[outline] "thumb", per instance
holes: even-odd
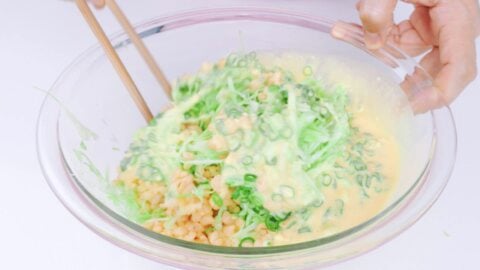
[[[357,4],[357,9],[365,31],[365,42],[368,49],[378,49],[383,46],[387,38],[388,33],[393,24],[393,12],[396,6],[397,0],[360,0]]]

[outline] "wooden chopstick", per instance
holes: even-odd
[[[106,0],[105,3],[109,8],[130,38],[156,79],[163,89],[168,98],[171,98],[171,86],[166,78],[164,74],[154,59],[154,58],[141,39],[121,9],[117,4],[115,0]]]
[[[100,25],[93,14],[93,13],[85,0],[75,0],[77,6],[88,24],[98,40],[103,47],[106,54],[123,83],[129,92],[136,105],[140,111],[147,122],[150,122],[153,118],[153,116],[145,101],[123,63]]]
[[[75,0],[77,6],[94,34],[104,49],[106,54],[120,78],[130,94],[137,107],[147,122],[149,122],[154,118],[151,112],[128,71],[110,42],[104,31],[95,17],[86,0]],[[163,74],[156,64],[153,58],[124,15],[114,0],[107,0],[106,3],[121,23],[127,33],[132,41],[136,46],[142,56],[145,60],[157,79],[161,84],[168,97],[171,97],[171,87]],[[157,77],[159,73],[161,76]]]

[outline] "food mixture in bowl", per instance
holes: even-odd
[[[188,241],[221,246],[261,247],[290,244],[316,239],[338,233],[370,219],[383,210],[394,190],[399,176],[400,153],[396,137],[385,127],[372,120],[375,115],[367,108],[353,111],[350,92],[341,85],[325,84],[316,70],[307,64],[297,69],[288,64],[275,64],[267,57],[251,54],[233,54],[213,65],[205,64],[197,74],[179,79],[173,93],[173,106],[157,116],[149,125],[138,131],[120,167],[120,173],[110,196],[115,203],[122,206],[125,216],[155,232]]]

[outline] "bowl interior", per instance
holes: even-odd
[[[331,243],[352,235],[391,217],[407,202],[409,197],[424,179],[434,147],[433,140],[435,132],[432,114],[413,115],[408,104],[408,99],[401,87],[404,78],[414,71],[415,63],[407,57],[393,57],[385,51],[375,55],[365,50],[358,42],[333,39],[330,33],[332,23],[328,21],[270,12],[253,14],[235,11],[236,13],[222,12],[198,14],[153,21],[139,27],[138,31],[169,79],[173,82],[182,75],[195,73],[203,62],[215,62],[233,52],[272,52],[276,53],[293,52],[315,56],[323,60],[318,67],[326,84],[341,84],[345,87],[359,93],[353,102],[359,106],[368,106],[365,96],[376,96],[385,101],[382,105],[376,104],[377,117],[386,121],[401,143],[401,172],[399,181],[389,205],[375,218],[344,233],[324,239],[312,239],[312,243],[276,248],[264,248],[264,252],[275,252]],[[151,238],[196,249],[203,249],[202,245],[189,243],[146,232],[125,219],[125,209],[111,201],[107,191],[111,182],[117,175],[120,162],[135,132],[146,124],[127,93],[100,47],[95,47],[83,56],[70,73],[58,96],[63,108],[58,120],[59,145],[65,162],[76,182],[97,206],[101,206],[106,218],[111,218],[121,226],[126,225]],[[161,88],[150,74],[133,46],[125,35],[120,34],[111,39],[153,112],[159,114],[169,103]],[[246,250],[209,247],[208,251],[219,252],[230,249],[232,253],[242,253]],[[413,83],[418,87],[428,84],[428,80]],[[360,73],[362,80],[356,79]]]

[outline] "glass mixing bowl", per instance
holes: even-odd
[[[390,202],[381,213],[369,220],[343,232],[323,238],[297,244],[273,247],[251,248],[218,247],[187,242],[151,232],[125,218],[121,210],[110,201],[107,195],[108,183],[115,177],[119,163],[135,131],[146,124],[125,90],[99,45],[95,45],[77,58],[60,76],[45,99],[39,116],[37,133],[38,155],[44,174],[53,192],[71,213],[97,234],[121,247],[148,258],[173,266],[196,269],[299,269],[323,266],[356,256],[377,247],[396,236],[420,218],[434,202],[446,185],[454,164],[456,148],[456,132],[450,109],[446,107],[415,116],[411,113],[412,123],[400,136],[404,139],[402,173],[397,188]],[[154,19],[137,26],[137,30],[171,81],[186,73],[194,73],[204,61],[216,61],[235,51],[280,51],[285,50],[332,57],[362,63],[359,71],[371,85],[372,93],[387,84],[398,90],[387,94],[392,96],[413,93],[431,85],[430,77],[413,60],[391,45],[373,53],[365,49],[361,33],[351,29],[344,28],[345,40],[336,40],[330,34],[334,22],[326,19],[301,15],[283,11],[246,8],[233,8],[196,11],[173,16]],[[146,68],[130,41],[123,32],[110,38],[135,80],[153,112],[158,113],[169,104],[166,97]],[[407,101],[390,107],[390,113],[396,113],[401,107],[409,106]],[[402,91],[400,85],[405,89],[404,78],[408,78],[408,91]]]

